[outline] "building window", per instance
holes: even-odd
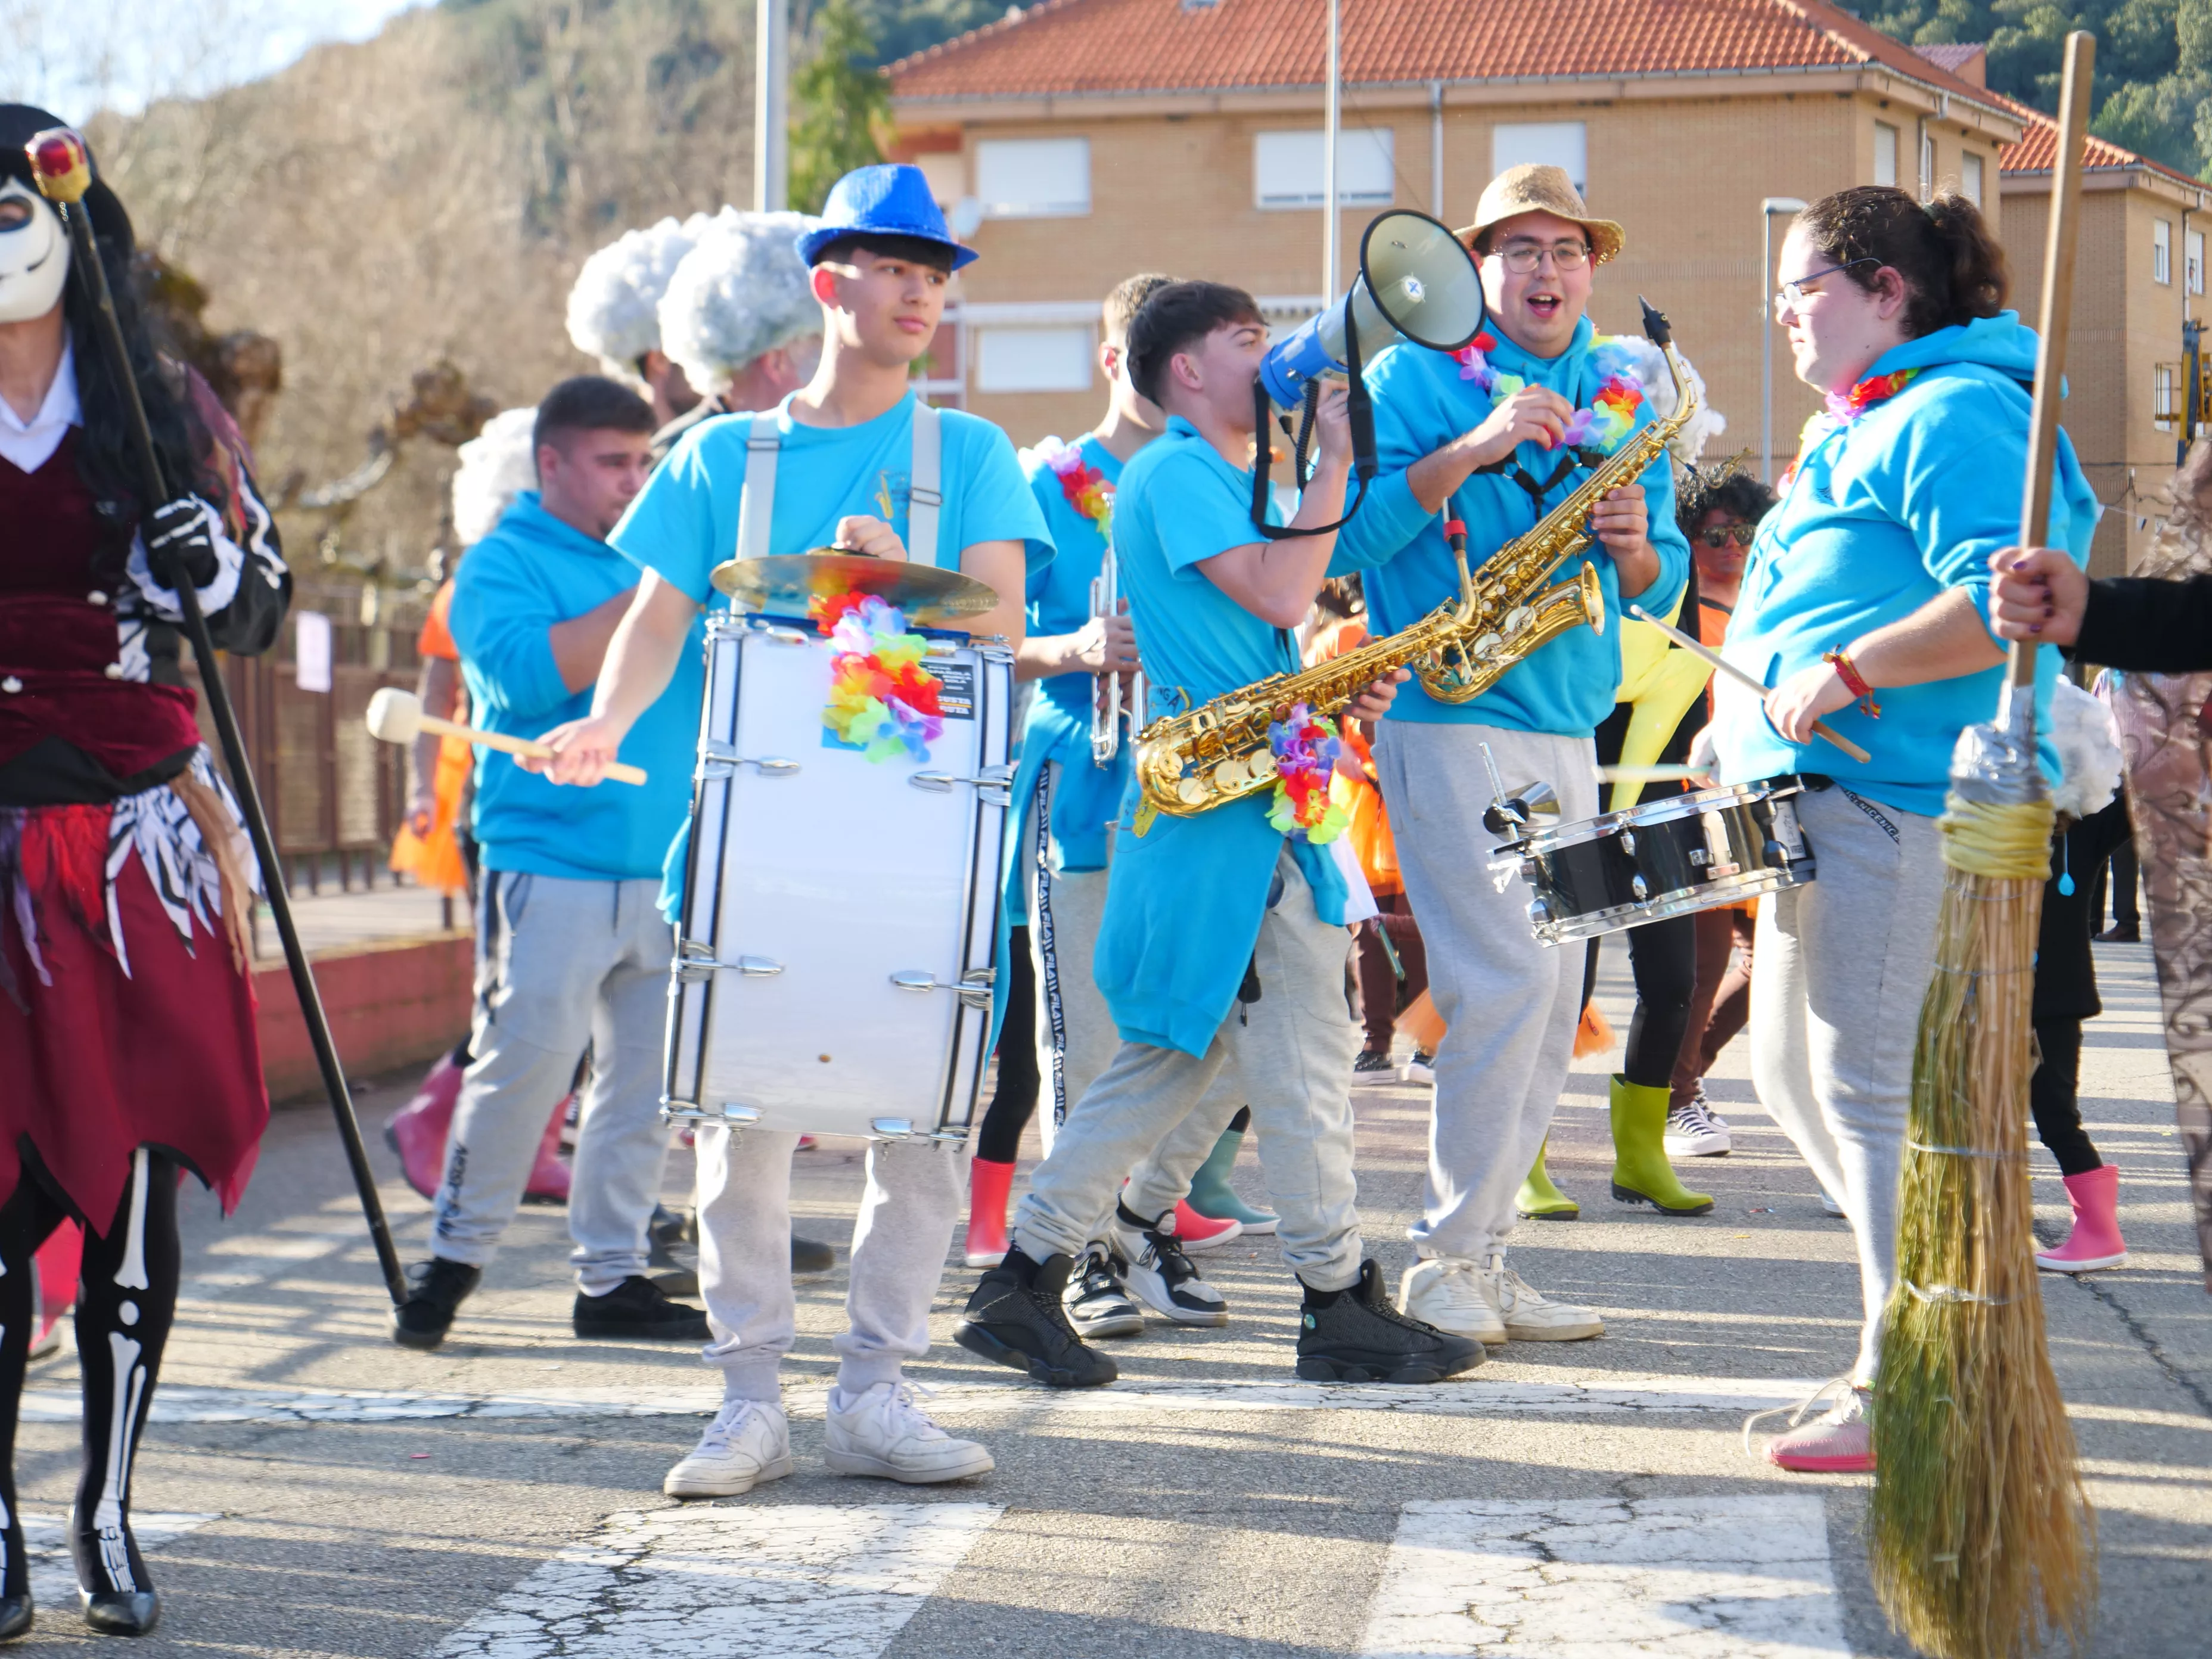
[[[1326,137],[1321,130],[1259,132],[1254,141],[1255,203],[1263,209],[1305,209],[1324,207],[1327,199]],[[1340,206],[1389,205],[1395,198],[1394,132],[1389,128],[1346,127],[1340,130],[1338,153],[1338,193]]]
[[[1087,137],[1036,139],[983,140],[976,144],[976,191],[988,216],[995,218],[1083,216],[1091,211],[1091,159]]]
[[[2157,364],[2154,366],[2153,406],[2153,422],[2162,428],[2172,429],[2177,423],[2179,411],[2175,393],[2178,377],[2178,366],[2171,364]]]
[[[1492,177],[1518,164],[1556,165],[1566,172],[1578,193],[1586,193],[1586,127],[1583,122],[1501,124],[1492,128]]]
[[[2157,284],[2170,285],[2172,281],[2171,261],[2172,224],[2169,221],[2155,220],[2153,226],[2153,279]]]
[[[1093,336],[1090,326],[983,327],[975,330],[976,367],[975,388],[979,392],[1047,392],[1089,391],[1092,384]]]
[[[1918,193],[1923,203],[1932,199],[1936,167],[1934,138],[1933,134],[1923,130],[1921,136],[1918,161]]]
[[[2202,295],[2205,291],[2205,237],[2203,232],[2191,231],[2186,235],[2185,246],[2185,276],[2187,293]]]
[[[1873,181],[1875,185],[1895,187],[1898,179],[1899,130],[1893,126],[1878,121],[1875,125],[1874,167]]]
[[[1980,155],[1967,152],[1961,158],[1961,195],[1978,208],[1983,204],[1984,180],[1984,161]]]

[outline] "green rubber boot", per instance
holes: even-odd
[[[1246,1235],[1273,1234],[1279,1220],[1275,1214],[1250,1207],[1236,1192],[1228,1179],[1237,1157],[1244,1131],[1232,1127],[1224,1132],[1212,1152],[1192,1178],[1187,1201],[1192,1209],[1210,1219],[1239,1221]]]
[[[1618,1202],[1648,1203],[1665,1215],[1696,1216],[1710,1212],[1715,1206],[1711,1196],[1689,1190],[1681,1185],[1664,1152],[1663,1138],[1671,1090],[1666,1085],[1635,1085],[1616,1073],[1611,1079],[1610,1120],[1616,1158],[1612,1177],[1612,1194]]]
[[[1524,1218],[1563,1221],[1578,1218],[1579,1205],[1554,1185],[1546,1169],[1545,1152],[1548,1144],[1547,1138],[1516,1197],[1516,1212]]]

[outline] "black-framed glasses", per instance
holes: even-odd
[[[1699,532],[1698,538],[1705,546],[1717,550],[1732,544],[1739,547],[1747,547],[1756,537],[1756,526],[1748,523],[1739,522],[1732,525],[1711,526]]]
[[[1773,306],[1778,312],[1785,305],[1794,309],[1802,305],[1808,292],[1805,286],[1823,277],[1868,264],[1880,264],[1881,261],[1873,256],[1865,256],[1817,270],[1797,279],[1781,283],[1773,296]]]
[[[1535,273],[1547,254],[1557,270],[1579,270],[1587,261],[1590,253],[1587,241],[1573,239],[1548,245],[1527,242],[1513,242],[1497,251],[1497,255],[1510,272],[1523,275]]]

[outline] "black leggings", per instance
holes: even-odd
[[[82,1378],[84,1461],[76,1492],[70,1542],[81,1587],[92,1590],[131,1591],[152,1588],[127,1520],[135,1451],[147,1417],[175,1310],[181,1263],[176,1218],[177,1164],[161,1152],[142,1148],[139,1165],[103,1236],[86,1228],[74,1325]],[[31,1338],[38,1319],[31,1292],[33,1256],[70,1212],[27,1163],[14,1194],[0,1208],[0,1498],[6,1504],[4,1595],[28,1594],[27,1566],[14,1476],[14,1446]]]
[[[2042,1057],[2031,1079],[2030,1103],[2038,1136],[2058,1163],[2063,1176],[2077,1175],[2101,1167],[2101,1158],[2082,1127],[2078,1109],[2077,1092],[2081,1030],[2079,1018],[2049,1018],[2036,1021],[2033,1029]]]
[[[1628,930],[1627,936],[1637,1000],[1629,1030],[1621,1076],[1630,1084],[1647,1087],[1668,1087],[1687,1026],[1691,1002],[1695,989],[1696,943],[1694,916],[1686,915],[1649,923]],[[1594,994],[1601,941],[1593,938],[1587,947],[1583,1003],[1586,1007]]]
[[[1008,952],[1006,998],[997,1049],[998,1070],[995,1092],[988,1107],[976,1139],[975,1156],[988,1162],[1011,1163],[1017,1161],[1021,1137],[1038,1103],[1041,1085],[1036,1045],[1036,982],[1026,926],[1012,928]]]

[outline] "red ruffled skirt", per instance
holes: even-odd
[[[137,1147],[149,1144],[173,1153],[213,1189],[228,1213],[246,1187],[270,1113],[257,1042],[252,980],[238,962],[222,901],[212,857],[166,786],[113,805],[59,805],[0,812],[0,1202],[16,1189],[27,1147],[79,1214],[100,1227],[117,1212]]]

